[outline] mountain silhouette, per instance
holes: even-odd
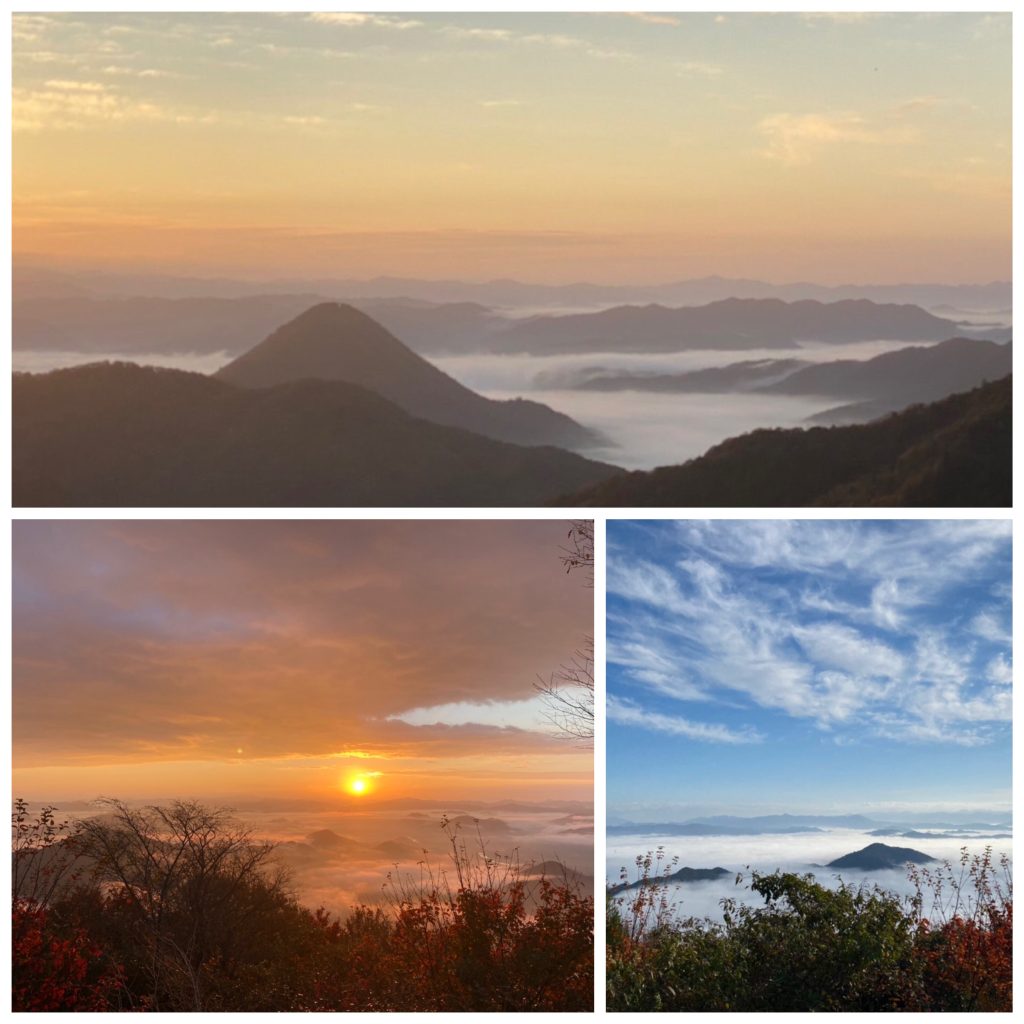
[[[109,362],[37,375],[13,375],[13,503],[25,506],[533,506],[619,471],[557,448],[516,446],[418,419],[371,391],[339,381],[301,381],[255,390],[239,388],[205,375]]]
[[[712,881],[732,874],[727,870],[720,867],[709,869],[698,869],[687,867],[683,867],[672,873],[640,880],[630,883],[621,883],[608,887],[611,894],[643,888],[650,885],[707,881]]]
[[[1012,372],[1012,346],[960,337],[951,339],[934,346],[912,346],[862,361],[839,360],[806,367],[762,388],[766,391],[783,394],[832,396],[865,401],[831,410],[813,417],[815,422],[845,422],[852,415],[861,420],[903,408],[910,404],[937,400],[954,393],[966,391],[987,381],[998,380]]]
[[[840,343],[873,340],[938,341],[955,335],[958,325],[912,305],[880,304],[865,300],[846,300],[830,303],[808,300],[789,303],[776,299],[727,299],[699,306],[672,308],[660,305],[620,306],[594,313],[533,317],[520,320],[494,338],[501,352],[545,354],[600,351],[638,353],[672,352],[696,349],[796,348],[801,341]]]
[[[1012,504],[1012,377],[1007,378],[927,405],[918,405],[864,425],[801,429],[760,429],[726,441],[684,464],[620,474],[555,502],[572,506],[679,507],[779,506],[1008,507]]]
[[[903,868],[907,863],[922,864],[933,862],[935,858],[910,848],[895,847],[880,843],[873,843],[863,849],[838,858],[825,865],[831,868],[853,868],[867,871]]]
[[[1012,347],[968,338],[953,338],[935,345],[911,346],[864,360],[837,360],[815,363],[794,359],[747,360],[717,367],[672,374],[649,374],[593,368],[578,370],[550,381],[553,386],[575,387],[583,390],[608,392],[626,390],[671,393],[717,393],[752,392],[851,399],[858,400],[811,416],[808,421],[825,425],[867,421],[916,403],[933,401],[1001,378],[1012,371]]]
[[[553,444],[566,447],[585,447],[600,442],[598,436],[563,414],[530,400],[494,401],[471,391],[412,351],[377,322],[349,304],[323,303],[313,306],[272,333],[268,338],[218,371],[214,376],[232,385],[249,388],[265,388],[306,379],[340,381],[355,384],[379,394],[412,415],[442,425],[458,427],[493,439],[528,445]]]

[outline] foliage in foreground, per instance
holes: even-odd
[[[816,882],[811,875],[753,873],[749,888],[764,900],[756,908],[733,900],[723,900],[723,921],[680,919],[651,871],[661,862],[660,854],[638,859],[643,884],[627,900],[608,900],[607,1005],[611,1011],[1010,1011],[1012,1007],[1012,892],[1008,860],[994,868],[990,851],[971,857],[964,849],[958,870],[947,864],[936,870],[912,870],[917,895],[908,902],[878,887],[841,885],[834,890]]]
[[[140,809],[109,801],[107,814],[72,826],[56,822],[51,807],[32,820],[20,800],[13,815],[13,1010],[282,1011],[473,1011],[590,1010],[593,1003],[593,901],[565,880],[527,880],[516,863],[472,854],[451,828],[452,866],[448,871],[426,871],[419,885],[398,877],[389,883],[387,908],[360,907],[344,920],[300,906],[288,889],[285,877],[271,868],[271,845],[260,843],[226,813],[187,803]]]

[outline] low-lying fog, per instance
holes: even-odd
[[[611,393],[576,390],[559,384],[592,367],[648,373],[679,373],[749,360],[795,357],[811,361],[868,358],[907,346],[905,342],[872,341],[842,345],[807,343],[798,349],[761,349],[738,352],[704,351],[651,355],[592,353],[546,357],[530,356],[466,355],[433,357],[434,364],[467,386],[494,399],[526,397],[542,402],[607,435],[612,444],[583,453],[634,470],[679,463],[699,455],[725,439],[761,427],[799,427],[810,416],[843,403],[836,398],[739,393],[723,394],[661,394],[633,391]],[[109,359],[211,373],[230,360],[228,354],[133,355],[14,351],[13,366],[16,371],[37,372]]]
[[[501,810],[460,809],[456,804],[443,809],[367,809],[326,811],[236,811],[236,820],[253,829],[257,839],[276,841],[275,861],[288,869],[291,886],[301,902],[310,907],[322,906],[344,917],[356,905],[386,905],[389,901],[384,889],[388,873],[399,874],[415,887],[426,868],[445,871],[452,880],[451,842],[441,826],[444,814],[455,826],[457,839],[478,866],[482,840],[488,857],[503,860],[516,858],[524,876],[577,883],[586,896],[594,893],[593,811],[582,804],[573,809]]]
[[[776,869],[798,873],[812,873],[821,884],[837,887],[840,876],[847,884],[878,886],[908,898],[916,891],[905,870],[866,871],[824,868],[826,863],[875,843],[914,849],[942,861],[949,860],[958,870],[961,847],[966,846],[971,854],[981,854],[987,845],[993,848],[993,862],[998,869],[1000,854],[1011,855],[1012,840],[977,837],[923,839],[873,836],[858,830],[831,829],[820,832],[782,835],[725,836],[680,836],[635,835],[609,836],[606,867],[608,884],[618,884],[621,868],[626,867],[629,882],[637,880],[636,855],[664,847],[667,863],[676,855],[679,859],[677,867],[706,868],[723,867],[732,873],[717,880],[669,885],[664,888],[679,917],[722,919],[720,901],[728,896],[752,906],[764,906],[761,897],[749,891],[750,870],[768,874]],[[734,877],[741,872],[744,877],[738,886]],[[940,864],[922,865],[935,870]]]

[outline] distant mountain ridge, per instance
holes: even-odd
[[[492,339],[499,352],[545,354],[584,352],[651,353],[705,349],[732,350],[767,348],[796,348],[801,341],[843,343],[883,339],[893,341],[939,341],[957,333],[957,325],[912,305],[878,304],[865,300],[843,300],[829,304],[810,299],[789,303],[777,299],[727,299],[700,306],[671,308],[656,304],[644,306],[620,306],[593,313],[532,317],[517,322]]]
[[[917,403],[934,401],[1003,377],[1012,372],[1013,346],[967,338],[953,338],[934,345],[906,347],[863,360],[844,359],[813,363],[796,359],[769,359],[737,362],[724,366],[673,374],[641,374],[630,371],[604,371],[596,368],[573,371],[569,378],[551,382],[591,391],[633,390],[666,393],[749,393],[842,398],[855,400],[810,416],[808,422],[829,426],[865,422]]]
[[[369,295],[392,299],[401,297],[448,303],[474,302],[490,306],[593,306],[654,302],[672,305],[700,305],[726,298],[775,298],[791,301],[811,298],[823,301],[865,298],[877,302],[911,303],[929,308],[944,305],[960,310],[1006,310],[1012,305],[1012,285],[1008,280],[978,284],[918,283],[825,285],[811,282],[771,283],[763,280],[715,275],[650,284],[606,284],[591,282],[544,284],[506,279],[481,281],[450,279],[421,279],[386,276],[367,278],[288,278],[248,280],[97,271],[64,271],[19,260],[15,264],[13,278],[15,298],[32,296],[51,297],[66,295],[191,297],[200,296],[242,297],[260,294],[313,293],[336,299],[351,299]]]
[[[407,347],[373,319],[348,304],[318,303],[277,329],[263,341],[216,372],[215,378],[242,388],[266,388],[307,379],[337,381],[359,385],[386,398],[414,416],[448,426],[458,427],[493,439],[528,445],[553,445],[576,448],[597,444],[600,438],[570,418],[539,403],[527,400],[495,401],[466,388]]]

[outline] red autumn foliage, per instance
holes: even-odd
[[[12,922],[12,1011],[103,1011],[109,1009],[122,980],[118,969],[102,962],[102,952],[81,928],[59,935],[54,933],[46,910],[29,902],[16,900],[13,907]]]

